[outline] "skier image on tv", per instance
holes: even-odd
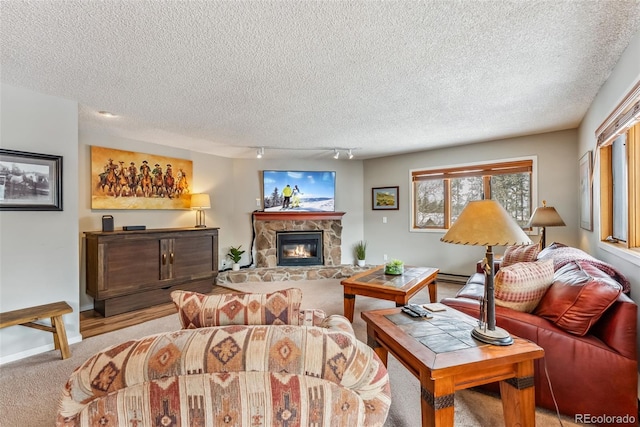
[[[282,191],[283,200],[282,205],[282,210],[288,209],[290,206],[291,197],[293,192],[293,190],[290,185],[288,183]]]
[[[292,200],[291,204],[292,208],[300,208],[300,195],[304,194],[299,190],[299,189],[297,185],[295,185],[293,189],[292,196]]]
[[[308,211],[319,211],[333,212],[335,200],[335,172],[331,171],[263,171],[263,178],[264,210],[273,212],[285,210]]]

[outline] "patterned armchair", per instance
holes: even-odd
[[[215,297],[183,292],[172,295],[185,329],[154,335],[107,348],[89,359],[72,374],[64,389],[56,426],[144,426],[151,425],[174,426],[328,426],[383,426],[391,402],[387,370],[370,348],[355,338],[349,322],[341,316],[324,317],[320,311],[300,311],[295,302],[298,290],[287,290],[261,296],[261,304],[254,304],[258,294],[231,294]],[[259,319],[263,323],[267,317],[271,324],[229,324]]]

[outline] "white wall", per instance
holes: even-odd
[[[547,244],[556,241],[571,245],[577,244],[578,214],[578,176],[577,131],[569,130],[469,145],[433,150],[364,161],[364,234],[369,244],[369,262],[376,264],[383,264],[383,255],[387,254],[389,259],[398,258],[409,264],[438,267],[442,273],[468,275],[474,271],[476,261],[484,256],[484,249],[480,247],[457,245],[440,242],[443,232],[409,232],[410,222],[410,185],[409,170],[478,162],[490,162],[502,159],[536,156],[537,173],[537,199],[533,203],[540,206],[542,200],[546,200],[548,205],[556,207],[567,227],[547,227]],[[399,186],[400,209],[396,211],[372,211],[371,206],[371,187]],[[504,248],[496,247],[494,253],[502,253]],[[533,241],[538,241],[538,236],[531,236]],[[383,223],[382,218],[387,216],[387,223]]]
[[[579,129],[579,154],[581,156],[591,149],[595,153],[596,142],[595,131],[607,118],[640,79],[640,31],[634,37],[615,67],[606,83],[602,86],[597,96],[583,120]],[[599,184],[600,180],[598,156],[594,156],[596,160],[594,167],[593,193],[594,215],[594,230],[590,232],[582,229],[579,230],[579,243],[581,248],[599,258],[616,266],[631,282],[631,297],[636,303],[640,303],[640,254],[622,250],[616,250],[614,246],[600,241],[600,235],[601,231],[599,210],[600,198]],[[638,328],[640,331],[640,319],[638,319]],[[638,337],[638,346],[640,349],[640,337]]]
[[[0,308],[2,312],[59,301],[66,301],[75,311],[63,317],[70,343],[80,342],[79,325],[79,250],[77,237],[78,231],[78,109],[77,102],[44,95],[20,88],[2,84],[1,88],[0,135],[0,146],[4,149],[63,156],[63,211],[0,211]],[[53,334],[21,326],[14,326],[0,330],[0,364],[53,349]]]

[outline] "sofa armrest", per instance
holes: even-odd
[[[478,300],[482,299],[484,297],[484,293],[485,277],[484,273],[473,273],[467,281],[464,287],[463,287],[457,292],[456,297],[467,298]]]
[[[305,326],[316,326],[338,331],[343,331],[355,336],[355,332],[351,323],[347,318],[341,315],[334,315],[326,316],[326,314],[323,310],[315,309],[305,309],[300,311],[300,325]]]
[[[636,345],[637,331],[637,323],[638,305],[625,294],[620,294],[612,306],[608,308],[595,325],[591,328],[590,333],[601,340],[610,347],[624,356],[630,359],[637,360],[637,349]]]
[[[350,334],[355,337],[355,333],[351,322],[345,317],[341,315],[330,315],[324,319],[318,326],[334,330],[345,332]]]

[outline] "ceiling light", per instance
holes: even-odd
[[[348,157],[349,159],[353,159],[354,156],[352,152],[352,149],[349,149],[348,152]]]
[[[97,113],[105,117],[112,118],[117,117],[116,115],[110,112],[106,111],[100,111]]]
[[[261,159],[263,157],[264,151],[264,147],[260,147],[257,151],[257,153],[256,157],[259,159]]]
[[[336,149],[334,149],[335,154],[334,154],[333,158],[336,159],[340,158],[339,157],[339,151]]]

